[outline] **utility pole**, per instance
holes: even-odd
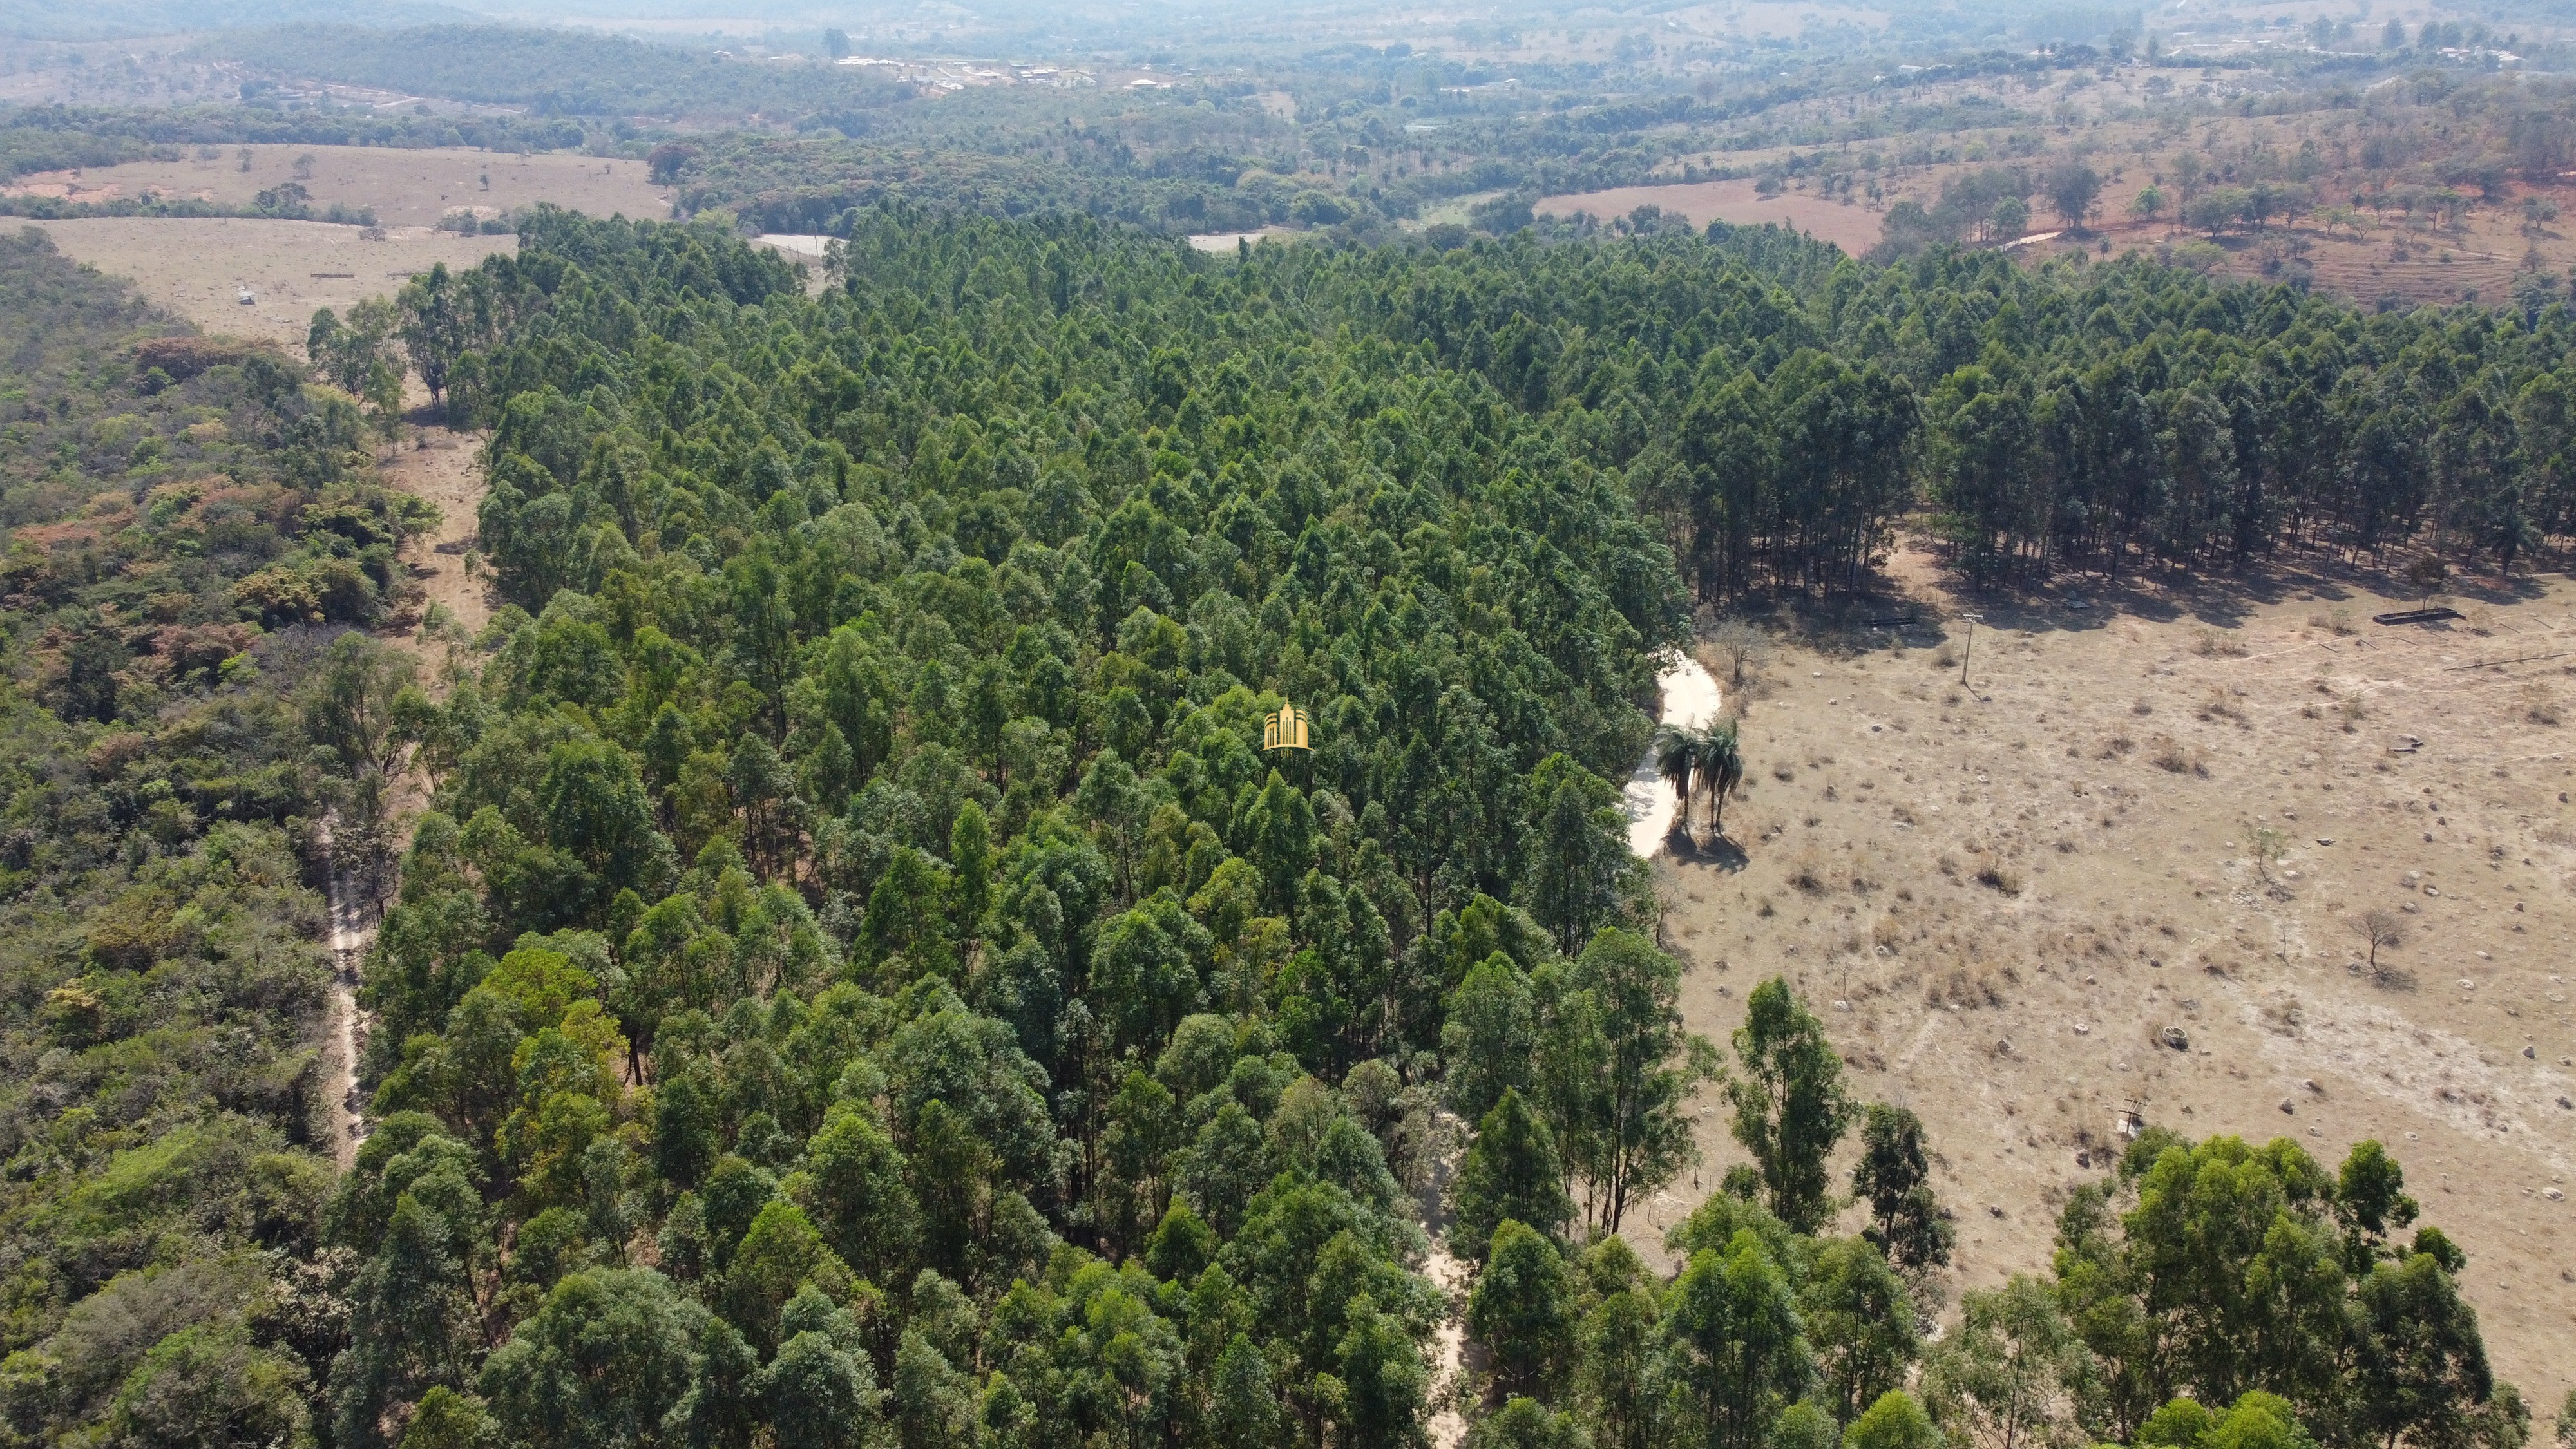
[[[1968,683],[1969,660],[1972,656],[1975,625],[1981,620],[1981,616],[1976,614],[1966,614],[1962,616],[1967,622],[1968,628],[1966,643],[1963,649],[1961,667],[1961,686],[1966,687]]]

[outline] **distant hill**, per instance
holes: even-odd
[[[852,132],[867,128],[851,114],[889,104],[910,91],[850,68],[720,57],[712,47],[681,48],[581,30],[459,24],[390,30],[343,24],[305,24],[236,31],[213,37],[199,53],[240,62],[289,78],[337,81],[486,104],[527,106],[544,114],[665,117],[757,114],[775,119],[816,119]]]
[[[472,11],[427,0],[391,0],[359,9],[320,0],[20,0],[0,9],[0,36],[16,39],[75,40],[319,22],[381,26],[419,25],[475,18]]]

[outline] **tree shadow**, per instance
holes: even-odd
[[[1717,834],[1704,843],[1677,826],[1667,837],[1666,849],[1675,861],[1710,866],[1731,873],[1743,870],[1749,863],[1749,856],[1740,846],[1723,834]]]
[[[2323,606],[2350,604],[2384,609],[2410,605],[2421,593],[2398,572],[2417,550],[2401,545],[2378,557],[2351,557],[2335,544],[2285,544],[2272,553],[2236,564],[2186,567],[2143,558],[2125,561],[2120,576],[2071,571],[1972,586],[1957,571],[1947,549],[1933,545],[1922,549],[1937,561],[1946,597],[1924,597],[1888,571],[1875,570],[1854,590],[1819,596],[1794,589],[1751,590],[1728,605],[1727,613],[1784,628],[1809,645],[1835,651],[1928,646],[1961,639],[1967,613],[1988,628],[2035,633],[2093,630],[2127,617],[2156,624],[2192,620],[2212,628],[2237,629],[2261,609],[2309,599]],[[2526,556],[2515,574],[2453,573],[2441,587],[2452,598],[2497,606],[2546,597],[2545,573],[2576,575],[2576,556],[2541,551]]]

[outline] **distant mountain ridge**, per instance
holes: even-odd
[[[394,27],[477,19],[475,12],[426,0],[391,0],[364,8],[315,0],[96,0],[24,0],[0,11],[0,34],[14,39],[83,40],[318,22]]]

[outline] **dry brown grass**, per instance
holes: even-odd
[[[2189,774],[2205,778],[2209,773],[2206,760],[2200,751],[2186,746],[2170,735],[2158,735],[2150,742],[2146,758],[2158,768],[2172,774]]]
[[[78,188],[72,199],[135,198],[153,191],[230,206],[250,206],[257,192],[295,178],[298,157],[314,158],[307,185],[317,209],[336,203],[374,208],[379,222],[390,228],[433,226],[453,208],[474,207],[510,212],[542,201],[602,216],[619,212],[634,219],[668,216],[670,190],[650,185],[643,162],[566,154],[509,155],[466,149],[253,145],[250,170],[241,169],[230,146],[218,163],[140,161],[70,173],[40,173],[19,177],[14,187],[59,193],[66,186]]]
[[[467,237],[417,230],[390,230],[382,240],[368,240],[359,228],[310,222],[231,218],[93,218],[38,223],[66,255],[111,274],[132,278],[148,299],[214,333],[268,338],[299,349],[317,307],[342,309],[367,296],[392,293],[409,277],[443,261],[453,269],[475,266],[486,255],[515,252],[515,236]],[[251,289],[256,304],[243,307],[236,298],[242,287]]]
[[[2248,651],[2247,644],[2233,632],[2209,628],[2195,630],[2192,652],[2203,657],[2243,657]]]
[[[2412,598],[2303,598],[2291,583],[2206,653],[2191,608],[2098,612],[1988,650],[1981,630],[1976,693],[1886,658],[1784,645],[1774,690],[1744,715],[1744,746],[1765,788],[1729,819],[1746,855],[1668,864],[1687,886],[1666,926],[1690,954],[1682,1005],[1691,1029],[1721,1038],[1741,1024],[1744,992],[1781,973],[1822,1013],[1858,1094],[1914,1106],[1946,1160],[1934,1179],[1946,1202],[2005,1208],[1962,1214],[1956,1292],[2047,1261],[2055,1202],[2104,1171],[2120,1110],[2136,1098],[2150,1121],[2192,1135],[2291,1136],[2330,1170],[2354,1141],[2373,1136],[2399,1153],[2434,1219],[2486,1266],[2468,1283],[2499,1372],[2554,1402],[2576,1381],[2558,1348],[2576,1328],[2557,1274],[2576,1240],[2576,1204],[2548,1203],[2541,1191],[2576,1153],[2576,1033],[2576,931],[2576,803],[2576,757],[2554,760],[2555,731],[2530,719],[2534,703],[2576,698],[2554,660],[2498,673],[2452,673],[2472,635],[2334,630],[2332,609],[2360,618]],[[2544,575],[2537,601],[2490,604],[2498,637],[2576,628],[2576,587]],[[2409,937],[2370,974],[2345,918],[2376,905],[2402,917]],[[1895,577],[1929,611],[1965,607],[1913,553],[1899,552]],[[1718,1113],[1699,1132],[1708,1185],[1737,1157]],[[1632,1239],[1648,1249],[1695,1199],[1679,1187]],[[2187,1051],[2155,1046],[2155,1030],[2184,1028]]]

